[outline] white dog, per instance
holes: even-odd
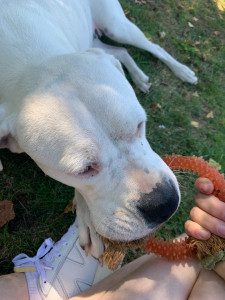
[[[193,83],[198,82],[192,71],[172,58],[165,50],[147,40],[141,31],[126,18],[117,0],[6,0],[0,0],[0,146],[15,152],[26,152],[46,174],[65,184],[76,188],[75,197],[80,238],[80,244],[98,258],[102,255],[104,249],[98,234],[113,240],[129,241],[143,237],[153,231],[176,211],[180,200],[179,188],[175,176],[149,145],[145,136],[146,115],[124,75],[120,61],[126,66],[133,80],[143,92],[147,92],[150,86],[148,78],[136,65],[125,49],[105,45],[97,39],[99,31],[117,42],[130,44],[149,51],[165,63],[181,80]]]

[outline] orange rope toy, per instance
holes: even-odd
[[[196,156],[185,156],[177,155],[173,154],[172,156],[168,155],[164,158],[164,162],[173,170],[188,170],[189,172],[198,173],[198,177],[205,177],[209,179],[213,182],[214,186],[214,195],[218,197],[221,201],[225,202],[225,184],[224,175],[219,173],[217,169],[201,158],[197,158]],[[194,256],[197,254],[197,250],[195,247],[191,247],[190,238],[180,239],[180,241],[176,240],[166,241],[158,239],[157,237],[150,237],[143,248],[146,252],[151,253],[165,257],[171,260],[180,260],[189,258]]]
[[[217,255],[219,252],[224,258],[225,252],[225,240],[217,236],[212,234],[209,240],[205,241],[200,241],[190,237],[178,240],[177,239],[171,240],[161,240],[152,234],[151,235],[136,241],[128,242],[120,242],[110,241],[106,239],[103,240],[107,247],[104,256],[104,260],[110,269],[116,269],[125,255],[126,250],[131,249],[141,249],[148,253],[153,253],[171,260],[182,260],[196,256],[202,261],[206,257],[210,257]],[[219,173],[214,167],[202,159],[195,156],[183,156],[174,154],[171,156],[167,155],[164,159],[165,163],[173,170],[188,170],[189,172],[198,173],[198,177],[205,177],[211,180],[214,185],[214,193],[221,201],[225,202],[225,184],[224,175]],[[208,268],[207,266],[208,262],[203,267]],[[221,254],[221,249],[223,253]]]

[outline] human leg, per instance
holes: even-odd
[[[189,262],[176,264],[154,256],[155,255],[145,255],[123,267],[82,293],[76,296],[71,298],[71,300],[80,300],[84,298],[91,300],[105,299],[103,300],[119,299],[123,300],[128,299],[135,299],[142,300],[149,299],[153,300],[158,299],[170,299],[177,300],[186,299],[196,279],[201,268],[198,262],[194,260]],[[0,282],[1,300],[12,300],[10,299],[26,300],[30,299],[28,293],[26,279],[22,272],[0,277]],[[45,298],[48,299],[56,299],[54,298]]]
[[[225,298],[225,284],[224,280],[213,271],[206,270],[202,270],[195,284],[188,300],[197,300],[201,299],[208,300],[224,300]]]
[[[92,300],[105,299],[103,300],[122,299],[120,300],[133,299],[143,300],[147,299],[156,300],[166,299],[181,300],[187,299],[201,269],[199,262],[193,260],[183,263],[179,263],[171,262],[161,258],[156,257],[153,255],[145,255],[120,269],[92,287],[75,297],[71,298],[71,300],[80,300],[85,299]]]
[[[14,273],[8,275],[0,276],[0,300],[29,300],[29,296],[26,278],[24,273]]]

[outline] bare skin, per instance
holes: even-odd
[[[179,300],[186,299],[193,300],[202,299],[207,300],[212,299],[219,300],[225,299],[225,262],[217,264],[213,271],[202,270],[200,264],[195,259],[187,262],[178,264],[164,260],[153,255],[145,255],[122,268],[89,289],[69,300],[80,300],[84,299],[91,300],[98,300],[102,299],[107,300],[119,299],[123,300],[130,299],[152,299],[150,300],[167,299]],[[192,209],[190,215],[192,220],[185,223],[186,232],[190,235],[203,240],[209,238],[212,232],[222,237],[225,237],[223,230],[225,227],[225,204],[211,194],[213,190],[213,184],[207,179],[201,178],[196,181],[195,186],[200,193],[196,197],[196,208]],[[25,274],[14,274],[0,277],[0,300],[8,300],[14,299],[25,300],[29,299]]]

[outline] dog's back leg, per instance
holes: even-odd
[[[93,45],[95,47],[101,48],[102,49],[107,53],[112,55],[118,59],[126,68],[130,74],[133,82],[135,83],[142,92],[147,93],[149,92],[151,85],[149,81],[149,77],[139,68],[128,52],[125,48],[108,45],[102,42],[98,39],[95,39]]]
[[[95,0],[90,1],[92,7],[92,11],[94,19],[96,26],[102,30],[105,35],[111,39],[120,43],[128,44],[145,50],[151,53],[158,58],[163,62],[173,71],[176,76],[182,80],[193,84],[197,84],[197,79],[194,72],[192,71],[186,66],[182,64],[177,61],[162,48],[160,46],[149,41],[140,30],[139,28],[127,19],[123,12],[122,8],[117,0]]]

